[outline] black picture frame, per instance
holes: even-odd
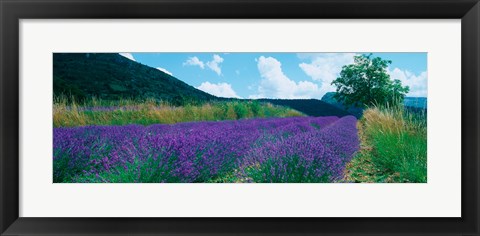
[[[0,170],[0,231],[2,235],[166,235],[261,235],[265,234],[280,235],[412,235],[479,235],[479,137],[480,49],[480,5],[479,0],[275,0],[111,0],[0,0],[1,29],[0,66]],[[287,19],[296,18],[395,19],[461,19],[462,99],[461,107],[462,157],[462,198],[462,216],[458,218],[33,218],[19,217],[19,103],[19,19],[95,19],[174,18],[198,19],[203,18],[259,18]]]

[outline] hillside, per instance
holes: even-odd
[[[405,97],[404,100],[404,106],[405,106],[407,110],[418,113],[419,112],[425,113],[427,109],[427,98],[425,97]],[[338,101],[334,98],[335,92],[328,92],[322,97],[321,101],[325,102],[334,106],[340,109],[345,109],[342,103]],[[345,110],[354,115],[358,118],[362,116],[363,110],[362,108],[354,107]]]
[[[314,99],[259,99],[259,101],[268,102],[273,104],[282,106],[286,106],[301,112],[309,116],[317,116],[315,117],[324,116],[334,116],[341,117],[349,115],[353,115],[352,114],[320,100]]]
[[[58,96],[62,94],[69,96],[73,96],[78,102],[88,98],[95,97],[107,100],[116,100],[121,98],[140,99],[152,98],[169,102],[175,105],[180,105],[188,103],[196,103],[215,99],[216,97],[195,88],[159,70],[128,59],[116,53],[53,53],[53,63],[54,95]]]
[[[348,109],[345,108],[342,103],[337,101],[333,96],[335,95],[335,92],[327,92],[321,99],[321,101],[325,102],[334,106],[340,109],[345,110],[358,118],[362,116],[363,110],[360,108],[356,107],[352,107]]]

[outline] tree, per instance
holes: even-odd
[[[389,75],[386,70],[391,61],[376,57],[372,58],[372,54],[367,55],[354,56],[354,63],[349,65],[344,65],[340,73],[340,77],[339,77],[331,83],[336,86],[336,93],[334,97],[348,108],[352,106],[359,107],[364,107],[372,105],[395,105],[403,102],[405,96],[409,90],[408,86],[403,87],[400,80],[391,80]]]

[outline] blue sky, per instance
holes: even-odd
[[[217,96],[226,97],[251,98],[313,98],[320,99],[326,92],[335,91],[335,87],[330,84],[338,75],[343,65],[353,63],[353,55],[362,53],[223,53],[120,53],[122,55],[145,65],[159,69],[199,89]],[[387,70],[392,79],[400,79],[404,85],[411,87],[408,96],[421,97],[427,97],[427,53],[373,53],[372,55],[393,61]]]

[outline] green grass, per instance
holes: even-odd
[[[405,110],[402,105],[398,107],[375,107],[365,110],[362,119],[358,122],[359,133],[361,141],[361,150],[353,160],[347,166],[346,181],[353,182],[402,182],[427,183],[427,127],[425,114],[412,113]]]
[[[111,101],[101,100],[93,98],[80,104],[63,97],[58,97],[54,99],[53,110],[53,123],[54,127],[70,127],[92,125],[116,125],[139,124],[143,125],[160,124],[172,124],[182,122],[231,120],[253,118],[282,117],[303,116],[303,114],[295,110],[289,108],[256,101],[223,101],[211,102],[198,105],[174,106],[164,102],[159,102],[153,99],[141,100],[135,100],[123,99],[115,101]],[[101,108],[109,108],[104,110]]]

